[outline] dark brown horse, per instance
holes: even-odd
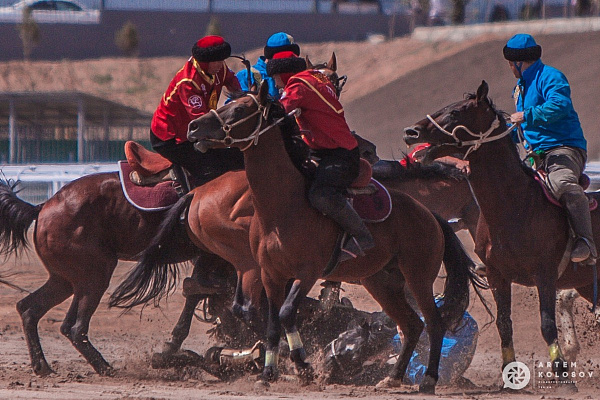
[[[484,80],[474,95],[469,95],[465,100],[454,103],[428,116],[414,125],[405,129],[405,141],[409,144],[424,142],[433,144],[425,158],[432,159],[452,153],[460,152],[470,161],[471,173],[470,178],[482,215],[476,237],[476,251],[488,268],[488,280],[497,305],[497,327],[501,338],[502,360],[503,367],[516,360],[512,337],[511,306],[511,282],[536,287],[539,295],[542,333],[549,349],[554,371],[561,375],[568,370],[558,343],[555,315],[556,289],[574,288],[589,301],[593,301],[593,268],[580,266],[576,271],[572,263],[563,262],[569,240],[569,228],[565,211],[549,202],[529,168],[522,163],[506,123],[505,114],[497,110],[488,98],[488,85]],[[592,214],[593,226],[600,224],[600,212],[596,209]],[[600,231],[595,231],[595,240],[600,240]],[[599,194],[591,193],[596,199],[600,198]]]
[[[17,307],[22,319],[26,342],[28,346],[33,370],[37,375],[46,375],[52,372],[44,356],[41,346],[37,326],[40,319],[49,310],[73,295],[72,302],[60,330],[99,374],[109,374],[113,370],[89,341],[88,332],[90,320],[107,288],[118,260],[133,260],[149,243],[156,233],[166,213],[141,211],[128,202],[122,191],[118,173],[102,173],[85,176],[66,185],[45,203],[35,206],[17,198],[14,184],[0,181],[0,255],[19,254],[27,245],[27,232],[30,225],[36,220],[33,241],[37,253],[49,274],[47,282],[37,290],[18,302]],[[173,234],[173,242],[164,255],[171,263],[187,261],[199,256],[202,263],[225,267],[221,259],[200,249],[191,242],[182,226]],[[194,309],[201,296],[197,295],[188,298],[181,318],[173,333],[173,339],[170,346],[173,350],[177,349],[187,334]]]
[[[373,165],[373,177],[380,181],[390,192],[402,192],[408,194],[427,207],[428,209],[446,220],[454,220],[458,221],[453,225],[455,231],[466,228],[474,241],[479,214],[479,207],[472,193],[467,177],[455,167],[436,162],[426,165],[419,163],[408,163],[406,167],[396,161],[382,160]]]
[[[269,321],[267,350],[263,379],[270,380],[277,376],[278,346],[282,324],[286,331],[292,359],[300,373],[309,375],[309,365],[305,362],[306,355],[296,327],[296,312],[299,304],[319,278],[333,251],[339,229],[335,223],[309,206],[305,192],[305,181],[292,162],[285,149],[283,135],[290,135],[296,126],[289,115],[273,121],[275,112],[281,114],[280,106],[267,100],[267,87],[263,84],[257,96],[248,94],[192,122],[187,136],[201,149],[213,147],[236,146],[245,150],[246,175],[251,189],[254,212],[250,226],[250,248],[261,269],[261,279],[266,291],[269,305]],[[431,346],[428,370],[419,390],[430,392],[435,390],[442,339],[448,323],[462,314],[468,303],[468,281],[474,278],[469,268],[471,263],[450,227],[409,196],[401,193],[393,193],[393,210],[386,221],[369,225],[377,246],[364,257],[344,262],[328,278],[333,280],[361,282],[404,333],[407,345],[392,372],[392,378],[401,380],[423,325],[418,316],[406,301],[402,290],[405,283],[414,295],[427,323]],[[432,286],[443,259],[447,267],[449,275],[442,315],[449,317],[443,320],[434,302]],[[292,278],[293,283],[286,297],[286,285]],[[397,280],[391,281],[391,270]]]

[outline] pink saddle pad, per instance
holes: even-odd
[[[146,211],[159,211],[164,210],[172,206],[179,199],[173,181],[161,182],[151,186],[139,186],[130,181],[130,174],[133,170],[127,161],[119,161],[119,172],[122,189],[128,201],[137,208]]]
[[[375,185],[378,189],[375,193],[368,195],[357,195],[352,197],[352,203],[354,208],[361,217],[367,222],[382,222],[390,215],[392,208],[391,198],[389,193],[385,187],[375,179],[371,178],[371,183]]]

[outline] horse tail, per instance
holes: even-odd
[[[487,288],[486,282],[474,272],[475,264],[466,252],[461,242],[448,222],[442,218],[434,214],[443,232],[445,240],[445,246],[443,259],[447,275],[444,287],[443,302],[439,309],[446,326],[450,328],[456,327],[461,320],[469,304],[469,283],[470,281],[479,297],[482,298],[478,290]]]
[[[116,289],[110,298],[109,307],[115,307],[129,309],[141,304],[145,304],[153,299],[156,306],[163,297],[168,296],[175,288],[178,275],[179,263],[173,263],[168,251],[164,251],[169,248],[168,244],[176,235],[181,216],[189,206],[194,195],[186,195],[169,209],[159,227],[156,235],[147,248],[138,255],[138,263],[125,279]]]
[[[14,189],[20,182],[10,182],[0,178],[0,256],[7,256],[14,252],[18,257],[21,252],[29,247],[27,236],[27,230],[33,222],[38,216],[43,204],[35,206],[17,197],[18,190]]]

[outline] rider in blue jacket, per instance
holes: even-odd
[[[597,251],[594,242],[588,200],[578,182],[584,170],[587,157],[587,145],[578,116],[572,104],[570,86],[564,74],[556,68],[543,64],[541,57],[542,49],[529,34],[517,34],[508,41],[503,52],[515,77],[518,81],[513,93],[517,111],[511,115],[511,122],[521,124],[527,149],[534,152],[540,157],[541,167],[547,174],[550,191],[554,196],[567,210],[571,227],[577,238],[571,254],[571,261],[594,265],[597,257]]]
[[[281,31],[270,36],[264,48],[264,55],[259,57],[256,64],[251,67],[250,81],[248,78],[248,69],[241,69],[236,75],[240,83],[242,91],[249,91],[252,85],[256,85],[256,88],[260,87],[262,80],[268,81],[269,95],[276,100],[280,98],[279,90],[276,86],[273,78],[268,76],[266,70],[266,64],[276,53],[284,51],[292,51],[296,56],[300,56],[300,49],[298,44],[294,43],[294,38],[288,34]]]

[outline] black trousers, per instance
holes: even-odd
[[[352,150],[339,148],[337,149],[331,149],[312,151],[315,156],[320,158],[318,167],[315,174],[314,180],[310,187],[308,196],[311,204],[320,211],[327,215],[338,212],[346,205],[346,198],[344,192],[359,175],[360,155],[358,147]]]
[[[229,171],[244,169],[244,158],[242,153],[238,148],[209,149],[205,154],[195,150],[192,143],[188,141],[177,144],[174,139],[164,141],[156,137],[152,131],[150,131],[150,139],[152,147],[155,151],[175,164],[183,167],[191,174],[195,181],[196,185],[200,185],[209,181]]]

